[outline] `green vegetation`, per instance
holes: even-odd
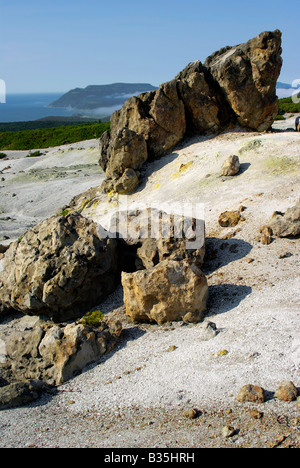
[[[84,316],[80,319],[78,321],[79,323],[92,327],[98,327],[103,319],[104,318],[104,314],[99,310],[97,310]]]
[[[91,123],[100,123],[104,121],[108,121],[109,119],[102,120],[85,118],[77,116],[71,117],[48,117],[41,119],[33,121],[28,121],[10,122],[0,123],[0,133],[5,132],[14,131],[33,130],[66,126],[77,126],[82,124]]]
[[[7,156],[5,153],[0,153],[0,159],[5,159]]]
[[[60,214],[60,216],[67,216],[69,214],[69,210],[67,209],[63,210]]]
[[[38,157],[42,155],[42,154],[39,150],[37,151],[36,151],[32,153],[31,152],[25,157]]]
[[[278,104],[279,102],[279,110],[278,114],[282,116],[283,114],[288,113],[300,113],[300,103],[294,103],[292,99],[292,97],[287,98],[279,99]]]
[[[51,128],[0,133],[0,150],[29,150],[33,149],[53,147],[77,142],[90,139],[99,138],[105,131],[110,130],[110,122],[105,122],[103,123],[87,123],[76,126],[66,126]]]

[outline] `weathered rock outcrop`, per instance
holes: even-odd
[[[240,125],[247,128],[260,131],[264,131],[269,129],[278,113],[278,104],[276,94],[276,85],[281,69],[282,64],[281,53],[281,32],[277,30],[273,32],[265,32],[244,44],[234,47],[227,47],[215,53],[205,61],[205,65],[209,70],[214,79],[219,85],[230,107],[235,114]]]
[[[284,213],[278,211],[274,212],[271,218],[268,226],[271,230],[272,234],[278,237],[299,236],[300,234],[300,200],[296,205],[286,210],[286,212]]]
[[[170,260],[166,260],[151,268],[131,273],[122,273],[122,282],[124,290],[124,300],[126,308],[126,314],[133,320],[138,322],[143,321],[157,322],[159,324],[169,321],[183,320],[187,322],[198,322],[203,319],[207,301],[208,293],[208,287],[205,275],[197,268],[195,264],[191,264],[186,260],[180,261]]]
[[[28,231],[18,242],[13,243],[5,254],[3,271],[0,276],[0,312],[4,313],[11,309],[31,315],[46,315],[58,322],[80,317],[112,291],[116,287],[117,252],[115,240],[111,239],[102,240],[97,233],[97,225],[75,212],[67,216],[55,216],[42,222]]]
[[[50,321],[42,320],[38,317],[26,317],[16,320],[11,332],[6,334],[1,334],[2,352],[0,364],[0,372],[7,382],[14,383],[29,380],[36,380],[53,385],[58,385],[70,379],[82,371],[84,367],[91,363],[98,361],[102,355],[112,350],[120,336],[122,331],[122,327],[119,321],[101,321],[93,327],[79,323],[61,324],[56,324]]]
[[[15,407],[24,405],[36,400],[40,397],[42,393],[51,389],[48,385],[41,381],[37,380],[30,380],[28,381],[11,383],[0,388],[0,410],[3,410]]]
[[[276,93],[276,83],[282,66],[281,51],[281,32],[277,30],[273,32],[265,32],[244,44],[233,47],[226,47],[208,57],[204,65],[198,61],[191,63],[171,81],[161,85],[158,90],[145,93],[128,99],[120,110],[113,114],[111,120],[111,134],[105,133],[100,140],[100,164],[107,174],[107,179],[103,184],[103,191],[114,190],[118,193],[119,187],[116,182],[128,168],[135,170],[140,169],[146,160],[158,158],[172,150],[186,135],[218,132],[230,124],[238,122],[241,126],[254,130],[263,131],[269,129],[277,115],[278,107]],[[123,191],[122,183],[120,187]]]
[[[186,216],[175,215],[171,215],[161,210],[147,208],[149,209],[126,211],[119,211],[112,217],[110,231],[115,232],[118,238],[119,248],[119,259],[121,270],[128,271],[128,266],[133,270],[150,268],[165,260],[181,260],[188,259],[190,263],[194,263],[199,268],[202,266],[205,253],[205,228],[204,221]]]

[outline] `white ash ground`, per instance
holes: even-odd
[[[300,446],[299,425],[299,408],[296,402],[288,403],[275,400],[273,396],[281,380],[290,380],[300,389],[300,312],[299,239],[275,239],[269,246],[259,243],[259,227],[266,223],[274,210],[284,211],[300,198],[299,170],[300,135],[292,132],[260,134],[228,132],[213,139],[200,138],[147,168],[144,187],[129,199],[151,202],[204,201],[207,244],[210,255],[203,268],[208,278],[210,289],[207,319],[215,323],[219,332],[216,337],[208,341],[201,340],[204,324],[190,325],[174,323],[163,326],[129,324],[123,316],[125,327],[122,338],[113,351],[73,380],[59,387],[57,394],[47,395],[28,407],[0,412],[0,447],[40,446],[45,447],[214,447],[233,446],[237,447]],[[262,386],[267,392],[267,402],[261,405],[241,404],[234,399],[240,388],[248,383]],[[240,205],[246,206],[243,215],[245,219],[237,228],[220,228],[217,221],[221,211],[238,209]],[[237,176],[227,179],[218,177],[223,161],[230,154],[239,154],[243,171]],[[106,199],[96,207],[83,213],[99,221],[114,208]],[[122,292],[121,287],[98,307],[106,313],[122,304]],[[197,408],[200,416],[193,421],[182,418],[182,409]],[[222,427],[230,423],[236,430],[235,436],[226,440],[222,438]],[[262,419],[254,420],[248,414],[253,407],[264,413]],[[275,125],[293,126],[293,119]],[[179,172],[180,165],[190,163],[186,171]]]

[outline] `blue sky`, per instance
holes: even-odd
[[[300,78],[300,63],[299,30],[300,0],[265,0],[245,2],[238,0],[223,1],[219,0],[154,0],[150,1],[134,0],[0,0],[1,30],[0,53],[0,78],[5,80],[8,93],[31,92],[64,92],[76,87],[85,87],[91,84],[106,84],[116,82],[148,82],[156,86],[171,79],[190,62],[197,59],[204,61],[206,57],[223,46],[240,44],[266,30],[280,29],[283,34],[283,55],[284,63],[280,80],[287,82]]]

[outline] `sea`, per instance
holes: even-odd
[[[32,121],[51,116],[55,116],[66,117],[83,115],[82,113],[77,110],[70,108],[68,109],[47,107],[54,101],[63,95],[65,93],[44,93],[40,94],[6,94],[6,103],[0,103],[0,123]]]

